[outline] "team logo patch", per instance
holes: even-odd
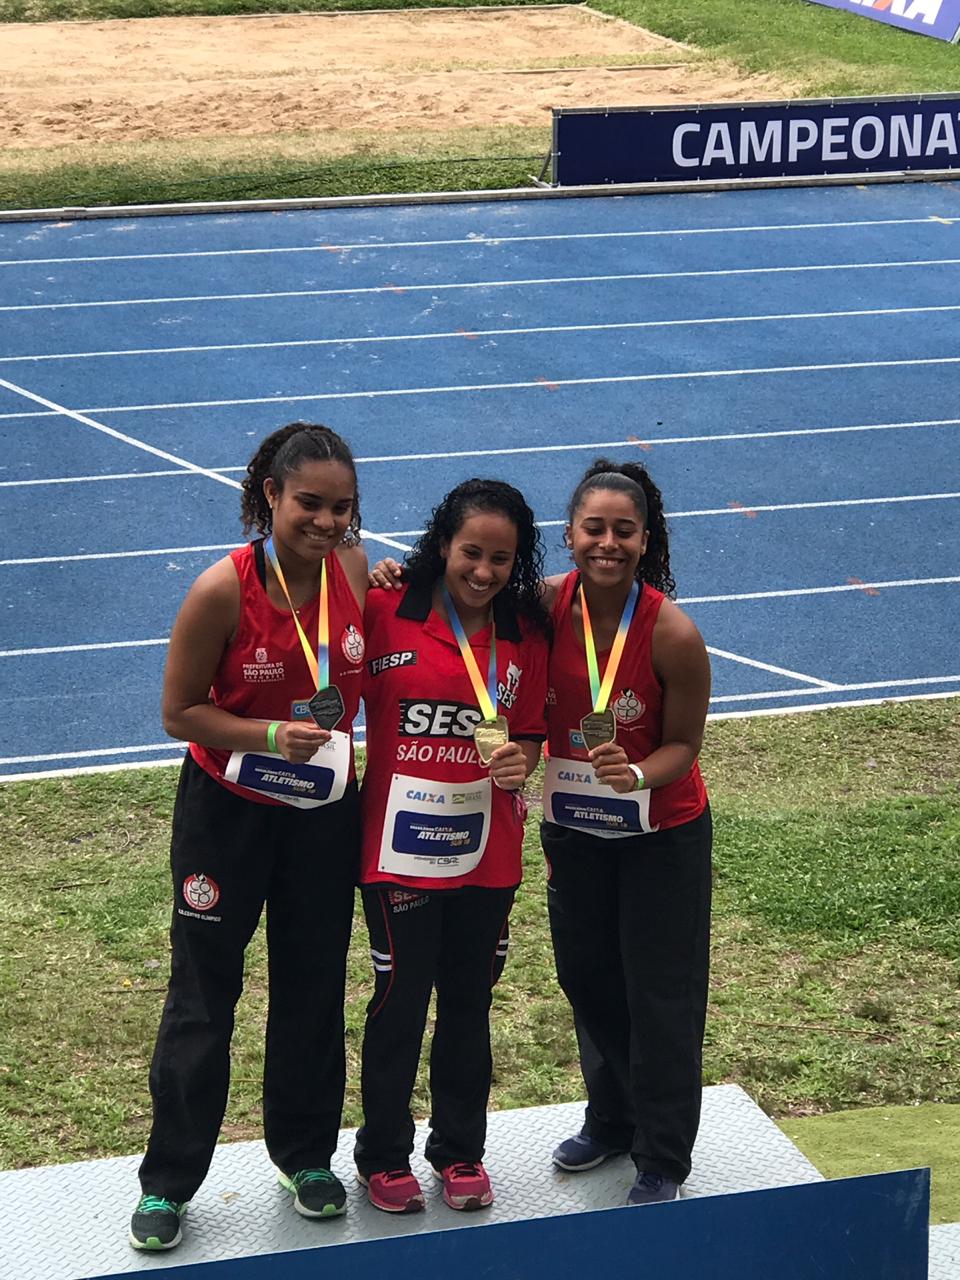
[[[353,664],[359,664],[364,660],[365,646],[363,636],[354,624],[349,624],[343,633],[341,645],[344,656]]]
[[[196,911],[206,911],[212,909],[220,899],[220,889],[216,882],[203,873],[189,875],[183,883],[183,896],[188,905]]]
[[[369,661],[367,665],[371,677],[377,676],[388,670],[398,667],[417,664],[418,650],[396,651],[379,656]]]
[[[631,689],[625,689],[613,703],[612,708],[617,719],[620,723],[628,724],[642,717],[646,709],[645,705]]]
[[[555,689],[553,687],[549,687],[546,696],[546,706],[557,706],[557,697]]]
[[[512,709],[516,701],[523,669],[518,667],[511,661],[508,665],[506,673],[506,683],[498,682],[498,700],[508,709]]]
[[[268,656],[266,648],[262,647],[257,647],[255,654],[255,658],[258,663],[264,663],[268,661]]]

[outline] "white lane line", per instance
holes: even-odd
[[[222,484],[235,488],[241,487],[237,481],[172,454],[96,421],[82,412],[72,410],[4,379],[0,377],[0,386],[35,403],[39,403],[55,413],[60,414],[124,443],[175,464],[185,471],[204,476]]]
[[[124,357],[164,356],[176,354],[199,354],[230,351],[287,349],[450,340],[460,341],[494,337],[592,333],[652,329],[845,318],[882,317],[960,311],[960,303],[924,306],[709,317],[698,317],[648,321],[479,329],[381,335],[366,335],[281,341],[176,346],[156,348],[113,349],[4,356],[0,357],[0,364],[30,363]]]
[[[692,228],[506,236],[474,234],[461,238],[411,241],[374,241],[337,244],[326,242],[322,244],[195,251],[164,252],[0,260],[0,267],[8,267],[118,261],[137,261],[315,253],[342,253],[361,250],[412,249],[463,246],[498,247],[509,244],[593,240],[614,240],[837,229],[892,226],[930,225],[940,220],[929,216],[925,218],[864,220],[833,222]]]
[[[363,399],[368,400],[426,395],[457,394],[526,389],[551,391],[564,387],[660,382],[866,369],[949,366],[960,363],[960,357],[931,357],[895,360],[855,361],[816,364],[669,372],[645,374],[566,378],[543,375],[535,379],[504,383],[465,384],[249,397],[195,401],[87,407],[82,412],[103,414],[268,404],[307,403]],[[0,386],[12,386],[0,378]]]
[[[686,511],[665,512],[665,518],[669,520],[684,518],[726,516],[748,517],[762,512],[790,511],[882,505],[940,500],[960,499],[960,491],[947,493],[816,501],[804,503],[753,505],[747,504]],[[536,521],[539,528],[564,527],[567,522],[564,518]],[[420,537],[425,531],[424,529],[391,531],[391,537]]]
[[[63,759],[76,759],[100,757],[108,755],[121,755],[142,752],[173,751],[184,752],[184,743],[176,741],[169,741],[161,743],[108,748],[0,758],[0,765],[39,763]]]
[[[32,312],[42,310],[66,310],[90,308],[292,298],[398,294],[426,292],[433,293],[457,290],[519,288],[574,284],[651,280],[667,280],[734,277],[908,268],[960,265],[960,258],[941,258],[859,263],[855,262],[662,272],[612,273],[598,275],[423,283],[395,283],[384,285],[302,290],[268,291],[221,294],[93,300],[74,302],[2,305],[0,312]]]
[[[886,688],[901,688],[953,683],[960,681],[960,676],[956,675],[850,683],[837,683],[823,686],[828,690],[844,692],[865,691]],[[745,701],[811,696],[816,690],[808,689],[788,689],[725,695],[716,695],[711,698],[711,705],[715,703],[731,703]]]
[[[128,648],[157,647],[166,647],[169,642],[168,638],[158,638],[154,639],[130,640],[69,645],[0,650],[0,658],[13,658],[39,656],[55,654],[114,650]]]
[[[411,461],[426,461],[465,458],[600,450],[733,441],[760,441],[768,439],[921,428],[931,428],[960,425],[960,419],[945,419],[813,428],[666,437],[650,436],[643,438],[549,445],[356,457],[356,464],[393,463]],[[0,481],[0,488],[139,479],[180,476],[180,470],[149,471]],[[246,471],[244,466],[213,468],[223,473]],[[0,415],[0,421],[9,416],[50,417],[46,412],[26,415]]]
[[[677,603],[683,605],[808,596],[833,593],[960,583],[960,576],[881,581],[820,587],[784,589],[772,591],[691,597],[679,597]],[[0,658],[14,658],[53,654],[111,650],[125,648],[166,646],[169,642],[167,638],[106,642],[61,646],[0,650]]]
[[[82,412],[71,410],[8,381],[0,377],[0,386],[28,399],[46,406],[49,410],[66,416],[131,446],[176,464],[186,472],[200,475],[237,490],[242,488],[242,483],[219,472],[208,469],[102,424]],[[382,536],[367,530],[361,530],[361,535],[399,550],[410,550],[404,543],[396,541],[388,535]]]
[[[707,652],[716,656],[765,671],[771,674],[779,675],[792,679],[805,682],[823,689],[833,690],[842,687],[835,683],[800,673],[707,645]],[[797,693],[810,692],[798,689]]]
[[[702,596],[679,597],[677,603],[684,605],[734,602],[750,600],[776,599],[837,593],[951,584],[960,583],[960,575],[898,580],[881,580],[861,583],[755,592],[734,593]]]
[[[749,708],[740,710],[709,713],[706,720],[744,719],[765,716],[787,715],[823,711],[838,708],[847,708],[884,705],[890,703],[936,700],[960,697],[960,691],[939,691],[939,692],[902,695],[866,699],[854,699],[770,708]]]
[[[669,520],[688,517],[745,516],[758,512],[819,509],[826,507],[851,507],[929,501],[943,499],[960,499],[960,491],[948,493],[826,501],[759,506],[728,507],[665,513],[665,518]],[[68,554],[0,559],[0,567],[28,566],[155,556],[196,554],[231,550],[238,545],[235,541],[228,543]],[[362,529],[361,536],[404,551],[410,550],[409,544],[398,539],[421,537],[426,530],[405,530],[375,533]],[[560,519],[536,522],[540,528],[563,527],[567,521]]]

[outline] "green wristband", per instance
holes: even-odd
[[[271,722],[267,729],[266,738],[268,751],[276,755],[278,752],[276,737],[277,731],[280,727],[282,722]]]

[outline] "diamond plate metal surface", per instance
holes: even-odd
[[[619,1157],[586,1174],[561,1173],[551,1165],[550,1152],[559,1140],[579,1130],[583,1108],[578,1103],[490,1113],[486,1158],[498,1200],[488,1212],[459,1215],[444,1206],[437,1183],[421,1155],[427,1126],[419,1125],[413,1166],[428,1198],[426,1213],[394,1217],[371,1208],[353,1178],[353,1130],[343,1130],[332,1166],[348,1187],[348,1212],[343,1218],[309,1222],[293,1212],[290,1195],[280,1189],[261,1142],[219,1145],[208,1178],[186,1214],[183,1244],[170,1253],[145,1255],[132,1250],[127,1241],[128,1220],[140,1191],[136,1179],[139,1156],[0,1173],[0,1280],[82,1280],[103,1274],[133,1274],[176,1266],[447,1229],[474,1229],[484,1224],[588,1211],[622,1205],[634,1171],[628,1156]],[[816,1169],[738,1086],[726,1085],[706,1089],[693,1170],[683,1196],[704,1196],[822,1181]],[[960,1256],[960,1227],[952,1238],[941,1227],[944,1259]],[[931,1280],[957,1280],[960,1270],[931,1270]]]
[[[930,1247],[929,1280],[958,1280],[960,1276],[960,1223],[932,1227],[930,1231]]]

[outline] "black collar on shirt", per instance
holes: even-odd
[[[513,602],[505,590],[500,590],[493,600],[493,615],[497,639],[517,643],[521,642],[522,637],[517,612]],[[396,616],[413,621],[424,622],[429,616],[432,606],[433,584],[411,583],[397,609]]]

